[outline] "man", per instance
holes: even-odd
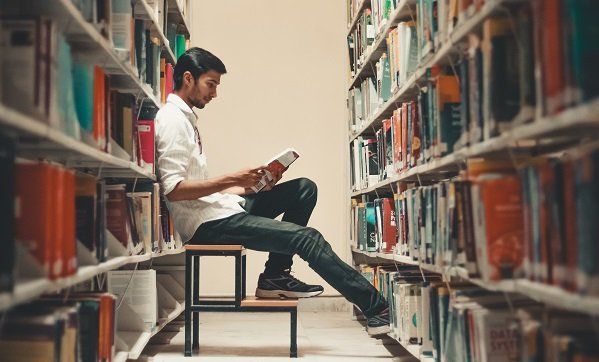
[[[389,315],[387,302],[373,286],[357,271],[339,259],[329,244],[316,229],[305,227],[316,203],[317,193],[316,185],[306,178],[296,179],[276,185],[283,175],[275,173],[274,178],[261,192],[255,193],[250,189],[264,176],[265,166],[247,169],[231,174],[208,179],[206,159],[200,135],[196,127],[196,117],[192,107],[203,109],[216,95],[221,76],[227,72],[224,64],[210,52],[199,48],[191,48],[180,57],[174,69],[174,94],[169,95],[167,103],[156,115],[156,138],[159,175],[176,228],[184,242],[200,244],[240,244],[250,249],[270,252],[265,270],[259,277],[256,296],[266,298],[315,296],[323,292],[322,286],[305,284],[290,274],[293,254],[297,254],[303,259],[324,279],[350,301],[358,306],[368,319],[368,330],[370,334],[381,334],[389,332]],[[273,220],[283,213],[282,221]]]

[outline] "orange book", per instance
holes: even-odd
[[[106,146],[106,111],[106,107],[105,76],[104,71],[100,67],[96,66],[94,68],[94,93],[93,98],[94,102],[93,107],[93,135],[99,149],[105,150]]]
[[[402,150],[401,146],[402,138],[401,122],[400,111],[401,110],[397,109],[393,111],[393,115],[391,119],[393,136],[393,140],[394,168],[397,173],[401,170],[402,155],[401,154]]]
[[[403,102],[401,110],[401,123],[402,143],[401,147],[402,151],[401,150],[402,156],[402,170],[408,169],[408,153],[407,148],[409,140],[408,139],[408,104]]]
[[[76,220],[75,201],[75,172],[68,170],[64,170],[64,187],[65,191],[64,195],[65,199],[64,204],[64,253],[65,253],[63,266],[64,266],[62,275],[66,276],[75,274],[77,270]]]
[[[53,217],[54,210],[53,195],[55,191],[53,187],[53,166],[41,163],[33,164],[16,164],[15,194],[15,221],[16,225],[15,236],[38,261],[44,268],[46,275],[50,275],[50,267],[53,244],[56,232]]]
[[[161,57],[160,62],[160,87],[161,101],[162,103],[166,103],[166,94],[167,96],[166,87],[166,59]]]
[[[106,293],[102,293],[100,297],[99,339],[99,343],[98,360],[104,362],[111,362],[114,355],[114,345],[115,323],[115,299],[113,295]]]
[[[473,212],[484,218],[477,222],[476,240],[477,258],[483,279],[495,281],[514,277],[520,275],[523,263],[524,249],[523,241],[524,233],[521,184],[519,178],[514,175],[487,175],[478,179],[472,187],[478,191],[478,196],[473,191],[473,203],[479,203],[475,209],[480,212],[482,207],[483,214]],[[483,225],[480,229],[481,221]]]

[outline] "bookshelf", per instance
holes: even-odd
[[[144,178],[156,181],[156,176],[130,161],[116,157],[66,135],[62,132],[17,111],[0,104],[0,126],[4,132],[26,138],[29,142],[20,145],[20,155],[25,157],[34,158],[41,155],[46,159],[61,163],[71,167],[95,170],[100,176],[126,178]]]
[[[395,132],[392,128],[391,132],[394,143],[381,146],[381,141],[389,142],[381,133],[385,134],[385,122],[390,122],[390,127],[396,127],[393,118],[396,117],[394,111],[401,108],[403,104],[415,103],[417,108],[408,108],[408,112],[417,112],[417,122],[422,122],[422,105],[420,98],[433,83],[434,88],[437,74],[453,76],[458,80],[460,94],[470,87],[461,88],[463,72],[458,66],[468,57],[469,41],[479,35],[481,44],[485,41],[485,31],[489,31],[488,24],[496,19],[507,18],[513,22],[511,30],[506,32],[517,39],[524,31],[522,28],[516,28],[516,15],[523,16],[528,6],[531,17],[544,6],[558,6],[558,5],[545,5],[544,2],[534,0],[435,1],[434,20],[437,27],[443,14],[440,11],[449,9],[441,6],[455,6],[455,21],[446,34],[432,36],[429,45],[434,44],[434,50],[429,53],[421,46],[426,43],[419,26],[433,20],[421,20],[420,11],[427,11],[426,7],[433,3],[427,0],[368,1],[347,3],[357,9],[348,26],[350,62],[356,58],[358,44],[363,47],[367,37],[369,40],[367,47],[357,61],[357,67],[350,67],[347,84],[351,95],[348,98],[350,127],[348,127],[348,151],[351,153],[347,160],[352,160],[349,168],[351,180],[348,193],[350,201],[350,248],[353,262],[368,278],[373,278],[373,283],[390,297],[397,298],[392,275],[400,275],[400,278],[413,278],[412,282],[401,281],[399,283],[421,285],[422,290],[440,290],[434,288],[444,288],[449,291],[449,314],[459,310],[450,308],[466,308],[469,314],[468,317],[456,317],[457,318],[469,318],[465,323],[472,323],[477,307],[452,306],[453,297],[461,296],[462,290],[468,291],[468,288],[478,288],[487,294],[497,296],[496,304],[505,305],[506,310],[514,314],[511,317],[518,321],[520,328],[530,322],[520,315],[516,315],[516,310],[528,313],[531,309],[541,308],[546,319],[538,323],[553,323],[548,320],[563,318],[565,320],[578,318],[595,318],[599,314],[599,298],[595,292],[586,292],[563,283],[576,283],[563,280],[577,279],[577,282],[586,282],[584,278],[580,279],[580,270],[575,277],[562,277],[563,271],[549,271],[550,279],[552,272],[555,273],[552,281],[543,274],[529,274],[529,273],[539,273],[538,268],[553,268],[553,263],[561,269],[560,258],[553,262],[543,259],[543,264],[524,265],[525,276],[519,274],[517,277],[504,276],[500,280],[490,280],[464,268],[463,261],[456,259],[455,253],[452,257],[451,263],[443,258],[447,259],[442,228],[453,228],[453,226],[439,226],[439,218],[445,217],[437,212],[447,212],[446,208],[436,212],[438,204],[431,204],[433,199],[427,199],[419,192],[442,192],[444,186],[455,182],[477,182],[474,175],[472,179],[468,178],[472,160],[511,163],[515,177],[521,177],[522,172],[532,172],[528,170],[533,169],[536,161],[554,158],[566,163],[561,157],[567,157],[567,160],[575,159],[595,150],[597,137],[599,136],[599,99],[597,95],[569,103],[558,111],[548,111],[542,108],[548,105],[544,93],[547,91],[543,86],[542,61],[524,60],[520,58],[520,66],[529,61],[533,64],[535,74],[533,83],[536,90],[536,106],[531,107],[523,102],[519,113],[509,121],[507,129],[502,129],[498,135],[485,136],[475,142],[470,141],[465,144],[459,144],[455,150],[440,155],[422,156],[423,146],[418,143],[420,155],[408,154],[408,165],[401,165],[385,163],[385,157],[389,157],[389,147],[392,147],[393,161],[395,161]],[[385,82],[379,78],[383,64],[383,53],[389,55],[388,37],[399,23],[415,22],[418,49],[418,63],[402,82],[400,82],[388,98],[381,96],[381,82]],[[403,197],[405,190],[415,190],[417,197],[422,197],[418,202],[427,203],[414,211],[422,214],[406,214],[405,217],[416,218],[417,226],[414,221],[401,221],[396,197]],[[360,168],[365,163],[376,162],[379,175],[373,176],[368,173],[368,165],[363,169],[356,171],[358,165],[355,160],[358,154],[354,153],[355,141],[367,140],[375,143],[379,149],[363,146]],[[422,335],[420,344],[407,344],[392,332],[389,334],[411,354],[422,361],[434,361],[436,359],[424,355],[420,351],[425,348],[422,346]],[[395,201],[391,199],[391,216],[385,216],[384,205],[375,202],[373,208],[380,207],[380,210],[374,209],[371,222],[366,210],[360,215],[360,209],[367,207],[367,203],[372,205],[374,200],[395,197]],[[435,353],[452,353],[444,357],[447,360],[461,361],[466,356],[460,352],[451,351],[443,345],[427,346],[427,355],[434,349]],[[367,17],[368,24],[376,24],[377,16],[383,16],[387,19],[379,26],[371,25],[373,29],[363,30],[365,32],[356,36],[353,32],[364,20],[361,16]],[[408,253],[416,253],[408,257],[405,249],[398,250],[402,238],[406,242],[407,233],[414,233],[412,226],[423,228],[416,231],[413,241],[412,236],[407,241],[412,249],[412,243],[418,243],[416,248]],[[398,244],[391,250],[384,251],[385,243],[389,243],[383,233],[390,233],[387,229],[388,223],[390,228],[397,229],[393,234]],[[479,261],[480,236],[485,234],[474,234],[479,272],[490,261]],[[367,95],[364,95],[363,82],[372,77],[377,99],[372,100],[372,87]],[[499,310],[490,310],[488,318],[500,320],[503,314]],[[532,47],[538,40],[533,31],[538,31],[531,25],[531,43],[529,45]],[[592,345],[583,338],[579,342],[584,350]],[[460,333],[464,331],[455,329],[444,329],[441,333]],[[358,88],[363,98],[357,101],[353,97],[357,97],[352,92]],[[592,326],[589,324],[585,337],[593,338]],[[477,360],[481,355],[476,356],[468,355],[468,360]],[[433,265],[424,261],[425,258],[437,261]],[[356,114],[359,109],[363,118],[358,121]],[[429,228],[431,215],[434,217],[431,232]],[[408,127],[412,127],[412,115],[408,118]],[[425,214],[430,206],[434,210],[432,214]],[[554,348],[550,346],[537,345],[535,348]],[[362,178],[356,179],[356,172],[362,172]],[[412,141],[413,133],[408,134],[409,145]],[[566,1],[551,1],[552,4],[562,4]],[[530,51],[532,57],[539,56],[535,52],[539,50]],[[599,11],[598,7],[590,10],[589,6],[586,11]],[[481,122],[487,122],[485,113],[482,117]],[[579,352],[595,356],[595,352]],[[511,353],[523,353],[522,350],[514,350]],[[419,142],[422,140],[423,134],[418,134]],[[475,297],[465,300],[477,302]],[[473,228],[480,228],[479,225],[468,225]],[[474,342],[465,342],[464,348],[471,348],[466,344]],[[358,109],[353,101],[360,102]],[[458,286],[457,291],[452,291],[454,285]],[[526,338],[543,338],[526,335]],[[566,335],[574,332],[560,331]],[[393,167],[394,171],[390,173],[388,167]],[[522,207],[531,207],[530,204],[523,204]],[[560,13],[560,16],[568,16],[567,13]],[[537,192],[526,189],[522,192]],[[530,216],[524,222],[531,222]],[[573,65],[566,62],[564,67]],[[484,107],[486,100],[480,101]],[[385,152],[385,156],[375,154]],[[527,261],[528,263],[538,263],[537,261]],[[561,226],[560,229],[567,229],[567,226]],[[397,76],[391,72],[391,78]],[[431,289],[430,284],[437,284]],[[474,348],[467,353],[474,353]],[[438,194],[435,202],[440,200]],[[467,93],[477,90],[466,90]],[[466,99],[466,102],[472,102],[471,99]],[[534,197],[526,194],[523,197]],[[370,157],[374,157],[375,161],[371,161]],[[473,73],[466,74],[469,78]],[[371,230],[369,222],[373,223]],[[388,285],[381,285],[380,283],[388,283]],[[487,77],[487,73],[480,73]],[[400,132],[407,132],[402,128]],[[541,318],[538,314],[534,318]],[[407,271],[401,274],[402,269]],[[530,239],[524,241],[531,243]],[[404,152],[401,157],[406,157]],[[440,31],[438,27],[434,31]],[[403,144],[405,140],[399,140]],[[482,201],[471,201],[483,203]],[[533,20],[528,20],[532,24]]]
[[[24,111],[3,98],[0,91],[0,136],[9,141],[14,148],[13,162],[17,164],[45,164],[78,176],[89,175],[103,182],[128,184],[134,192],[139,184],[157,182],[156,175],[136,156],[120,147],[108,120],[104,126],[109,137],[106,146],[95,145],[95,131],[84,134],[82,123],[80,137],[69,134],[62,118],[57,123],[50,113]],[[137,268],[156,268],[157,260],[183,253],[178,236],[171,232],[161,219],[153,219],[161,206],[153,204],[152,219],[156,222],[151,234],[157,238],[150,241],[154,251],[136,251],[130,252],[105,226],[106,250],[101,258],[80,240],[75,239],[75,272],[57,277],[49,275],[40,261],[18,242],[4,238],[0,244],[12,243],[14,268],[10,272],[15,284],[8,290],[0,291],[0,315],[3,325],[14,313],[22,313],[22,307],[39,301],[42,296],[69,295],[84,291],[102,292],[107,272],[124,268],[134,274]],[[106,90],[130,97],[132,103],[126,105],[135,119],[133,125],[137,129],[137,119],[147,107],[159,108],[163,105],[160,97],[163,86],[154,75],[154,85],[138,69],[136,49],[126,53],[116,49],[112,39],[105,33],[113,30],[91,20],[80,10],[85,6],[99,6],[107,2],[82,2],[77,0],[23,1],[10,0],[1,4],[3,15],[48,21],[59,36],[65,40],[72,54],[76,54],[78,61],[90,63],[101,69],[110,83]],[[157,303],[158,323],[151,329],[144,328],[134,310],[123,320],[113,321],[119,328],[113,336],[115,353],[112,359],[118,361],[138,359],[151,337],[180,315],[184,309],[184,301],[176,280],[164,287],[157,279],[158,299]],[[168,23],[188,40],[190,36],[188,2],[179,0],[163,0],[169,5],[163,21],[157,14],[158,0],[136,0],[131,3],[131,44],[134,44],[134,20],[142,20],[144,29],[166,64],[175,65],[176,57],[163,28]],[[59,85],[49,82],[44,85],[53,108]],[[104,112],[113,112],[118,105],[111,99]],[[121,122],[122,118],[111,113],[112,122]],[[154,61],[155,73],[160,75],[160,64]],[[43,87],[36,82],[33,89]],[[115,318],[120,305],[117,300]],[[163,239],[163,235],[169,235],[169,240]],[[94,17],[101,13],[94,10]],[[86,286],[97,285],[90,290]]]

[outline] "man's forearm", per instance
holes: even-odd
[[[192,180],[194,181],[186,180],[182,181],[167,195],[166,195],[169,201],[175,201],[192,200],[229,189],[230,188],[237,188],[235,179],[229,176],[224,176],[206,180]]]
[[[234,187],[230,187],[222,191],[224,193],[232,194],[237,195],[245,195],[249,194],[254,193],[251,189],[242,187],[240,186],[232,186]]]

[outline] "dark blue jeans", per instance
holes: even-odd
[[[385,299],[360,273],[340,259],[333,251],[330,245],[316,229],[306,226],[317,200],[317,189],[315,183],[303,177],[276,185],[272,190],[246,196],[246,213],[237,214],[226,218],[205,223],[199,227],[190,243],[201,244],[241,244],[249,249],[270,252],[266,267],[265,273],[274,273],[291,267],[293,254],[297,254],[303,259],[327,282],[351,302],[358,306],[368,318],[387,306]],[[283,213],[282,221],[272,220]]]

